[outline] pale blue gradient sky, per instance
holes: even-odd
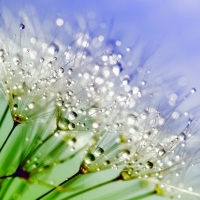
[[[23,0],[0,0],[0,6],[6,6],[14,12],[25,8],[27,4],[31,4],[35,6],[37,12],[41,18],[49,18],[56,15],[61,16],[66,19],[72,15],[79,14],[88,17],[89,13],[94,12],[97,21],[101,19],[106,22],[114,20],[111,34],[118,35],[119,38],[128,45],[134,44],[135,41],[139,41],[140,44],[146,45],[158,49],[152,59],[153,65],[162,71],[171,71],[174,73],[180,73],[184,75],[188,78],[188,87],[197,87],[197,93],[190,103],[195,104],[199,103],[200,91],[200,10],[200,0],[103,0],[99,1],[91,0],[36,0]]]
[[[194,85],[198,78],[198,74],[200,74],[200,1],[198,0],[149,0],[108,0],[110,1],[103,0],[99,1],[89,0],[82,1],[78,0],[35,0],[34,2],[29,0],[0,0],[3,4],[10,8],[16,9],[23,8],[27,4],[31,4],[35,6],[39,14],[41,15],[47,12],[47,15],[58,13],[63,16],[78,13],[86,16],[88,12],[92,11],[96,13],[96,18],[101,18],[104,20],[114,19],[114,31],[120,30],[129,42],[133,44],[136,38],[145,43],[159,47],[157,62],[160,67],[171,67],[185,72],[192,83],[195,79]]]

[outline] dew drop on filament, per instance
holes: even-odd
[[[196,93],[196,88],[192,88],[191,91],[191,93]]]
[[[59,52],[59,46],[57,45],[53,42],[50,44],[49,43],[48,51],[50,54],[54,54]]]
[[[73,120],[72,121],[76,119],[77,115],[77,113],[73,111],[69,113],[68,116],[69,120]]]
[[[75,124],[74,123],[70,123],[68,126],[69,130],[73,130],[75,128]]]
[[[158,153],[161,157],[162,156],[167,152],[163,149],[159,149]]]
[[[14,103],[13,110],[17,110],[18,106],[19,105],[15,104]]]
[[[20,27],[21,31],[23,29],[25,29],[25,25],[22,23],[21,22]]]
[[[95,156],[93,154],[89,153],[90,154],[87,154],[84,160],[86,164],[90,164],[95,160]]]
[[[149,169],[153,168],[153,163],[149,161],[147,161],[145,166],[146,166],[147,169]]]
[[[69,145],[72,146],[76,143],[76,138],[74,137],[75,138],[71,138],[68,142]]]
[[[68,130],[68,126],[70,123],[68,119],[64,118],[59,118],[57,124],[58,129],[63,130],[63,131]]]
[[[104,151],[101,147],[97,147],[94,152],[94,155],[97,157],[101,156],[100,155],[104,153]]]
[[[0,49],[0,56],[1,58],[4,54],[4,49]]]
[[[34,103],[32,102],[28,104],[28,108],[31,109],[35,108],[34,107]]]

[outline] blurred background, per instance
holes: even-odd
[[[87,19],[91,23],[106,23],[107,28],[109,25],[109,34],[113,36],[130,46],[136,43],[145,46],[147,46],[156,51],[152,57],[153,61],[151,65],[155,66],[157,70],[167,70],[170,72],[181,74],[187,78],[185,84],[187,83],[189,87],[196,87],[198,92],[200,83],[199,79],[200,69],[200,1],[196,0],[165,0],[161,1],[157,0],[126,0],[122,1],[116,0],[103,0],[99,1],[87,0],[83,1],[75,0],[35,0],[34,2],[29,0],[8,0],[0,0],[0,4],[1,8],[6,7],[14,13],[16,13],[20,10],[25,10],[29,12],[34,7],[39,18],[45,20],[53,20],[57,17],[63,17],[65,21],[76,15],[80,15]],[[193,104],[198,103],[198,98],[194,98],[197,100],[193,100]]]
[[[102,26],[107,26],[108,34],[114,36],[116,40],[120,40],[126,46],[134,46],[136,42],[138,49],[147,46],[150,52],[154,52],[151,58],[150,66],[156,71],[178,74],[183,77],[183,81],[182,85],[187,85],[188,88],[196,87],[197,92],[190,102],[190,106],[198,104],[200,95],[200,38],[200,0],[161,0],[163,1],[155,0],[122,0],[103,0],[99,1],[89,0],[82,1],[78,0],[34,0],[34,2],[30,0],[0,0],[0,10],[7,8],[13,15],[17,14],[20,10],[31,11],[35,10],[38,17],[41,21],[50,20],[54,20],[58,17],[62,18],[66,21],[71,17],[78,15],[80,15],[87,19],[91,27],[94,25],[98,27],[98,23]]]

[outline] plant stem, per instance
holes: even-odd
[[[6,108],[7,109],[5,109],[0,121],[0,128],[6,116],[9,109],[9,106],[7,104]]]
[[[138,200],[143,199],[152,195],[156,194],[156,192],[155,191],[152,191],[145,193],[132,198],[132,200]]]
[[[104,182],[100,184],[93,186],[84,190],[82,190],[76,193],[69,196],[67,196],[67,200],[68,199],[72,198],[81,194],[92,190],[102,186],[108,184],[117,180],[118,181],[122,181],[118,179],[119,178],[115,179],[117,178],[110,180],[111,181]]]
[[[58,129],[55,130],[49,135],[39,144],[38,143],[38,147],[37,145],[36,147],[31,153],[30,151],[29,157],[33,156],[36,151],[43,145],[53,136],[54,136],[54,135],[57,130]]]
[[[86,189],[84,190],[82,190],[74,194],[67,196],[67,199],[70,199],[84,193],[100,187],[106,185],[110,183],[115,182],[123,181],[124,180],[120,180],[118,176],[117,178],[115,178],[106,182],[104,182],[100,184],[94,186]],[[132,200],[137,200],[145,198],[156,193],[155,190],[153,191],[151,191],[147,193],[140,195],[136,197],[133,197]],[[64,200],[63,198],[62,200]]]
[[[8,135],[1,147],[0,150],[0,154],[6,144],[11,135],[18,124],[19,123],[14,122],[13,125],[13,126]]]
[[[61,183],[57,186],[53,188],[47,192],[36,199],[37,200],[39,200],[43,198],[55,190],[59,187],[66,183],[74,178],[79,176],[80,175],[81,175],[80,171],[79,171],[72,176]]]
[[[12,175],[9,175],[1,176],[0,179],[4,179],[12,177],[14,177],[13,173]]]

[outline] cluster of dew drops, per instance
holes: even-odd
[[[112,168],[121,171],[120,178],[125,179],[155,177],[161,181],[164,175],[178,170],[180,166],[186,163],[183,151],[179,150],[185,145],[187,139],[192,136],[191,129],[193,132],[193,120],[189,119],[187,123],[183,126],[181,132],[174,135],[170,133],[169,124],[173,124],[179,117],[179,113],[174,111],[173,106],[176,102],[177,98],[176,94],[172,94],[167,105],[168,116],[163,116],[159,111],[158,106],[151,106],[151,99],[155,98],[152,93],[156,87],[144,79],[146,75],[150,76],[150,70],[141,67],[133,66],[133,61],[127,60],[126,55],[122,54],[117,48],[121,46],[121,41],[117,41],[113,44],[107,42],[103,35],[90,37],[89,33],[79,33],[73,38],[76,42],[65,47],[58,42],[52,41],[48,43],[43,43],[35,38],[31,37],[27,47],[22,45],[17,54],[13,54],[7,51],[7,43],[4,48],[0,49],[1,73],[1,82],[5,90],[13,118],[18,123],[26,123],[26,121],[38,119],[44,121],[41,116],[47,116],[47,113],[54,113],[56,118],[55,122],[56,130],[54,136],[59,138],[62,134],[66,134],[73,130],[79,132],[68,137],[67,143],[73,152],[81,134],[89,135],[89,141],[86,147],[86,152],[80,168],[83,174]],[[26,31],[25,24],[20,23],[20,31]],[[64,22],[58,18],[57,25],[62,26]],[[126,54],[131,54],[131,47],[125,49]],[[191,93],[195,93],[196,89],[192,88]],[[132,69],[132,76],[128,75]],[[159,102],[159,97],[154,101]]]

